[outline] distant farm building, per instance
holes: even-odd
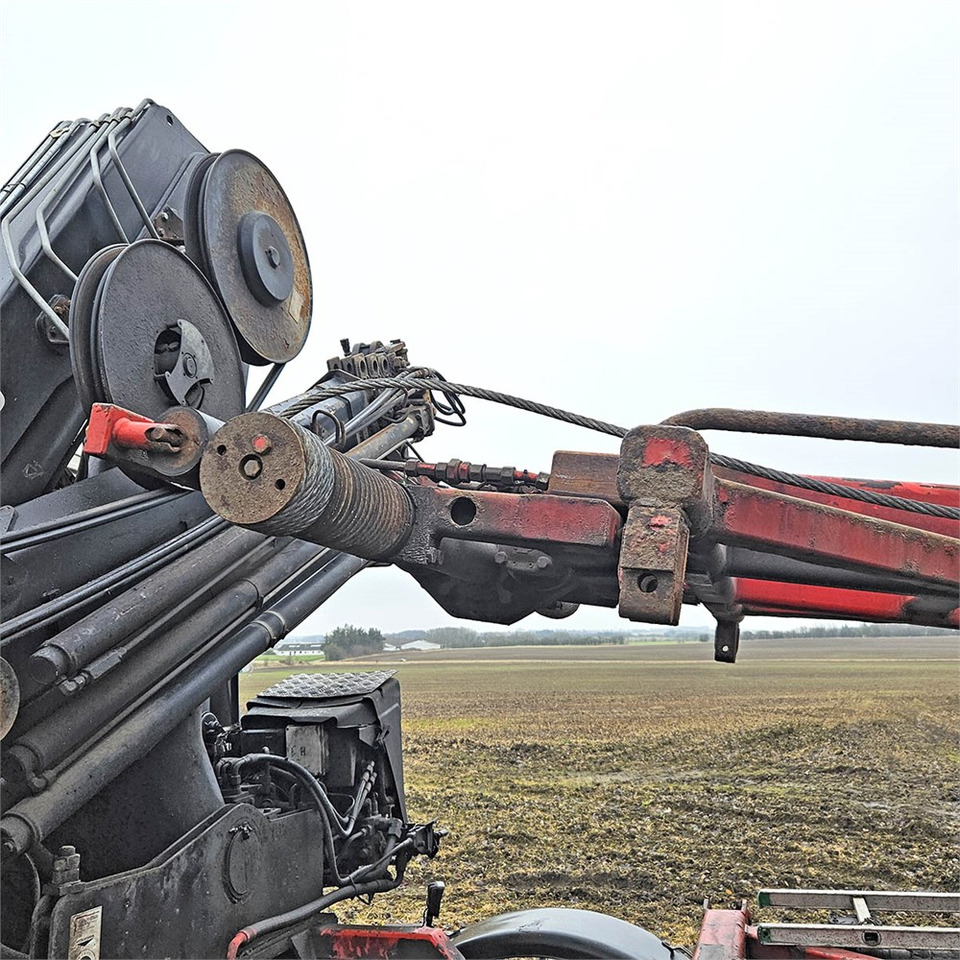
[[[280,656],[314,656],[323,655],[323,647],[326,639],[322,637],[299,638],[295,637],[289,637],[279,641],[273,649]]]
[[[438,650],[442,648],[440,644],[434,643],[424,640],[415,640],[404,644],[397,648],[401,651],[429,651]]]

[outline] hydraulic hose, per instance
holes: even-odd
[[[4,858],[24,852],[79,809],[132,763],[141,758],[228,678],[288,633],[366,564],[355,556],[337,555],[329,563],[234,634],[213,645],[172,683],[166,683],[129,721],[111,731],[59,773],[57,779],[40,794],[19,801],[0,819],[1,851]]]
[[[403,872],[399,867],[395,879],[384,879],[348,885],[286,913],[267,918],[245,927],[236,934],[228,946],[226,956],[228,960],[236,960],[240,948],[257,938],[284,928],[291,927],[308,920],[332,905],[343,900],[387,891],[396,888],[402,881]]]

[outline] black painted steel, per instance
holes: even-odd
[[[952,602],[948,609],[956,608],[956,590],[948,586],[901,577],[887,576],[824,566],[799,560],[740,547],[728,547],[722,573],[729,576],[847,589],[945,599]]]
[[[71,299],[75,280],[43,251],[36,213],[55,185],[59,173],[42,185],[55,166],[73,152],[79,171],[60,191],[47,211],[46,227],[53,252],[76,275],[98,250],[126,239],[118,233],[114,215],[128,238],[136,238],[144,223],[117,167],[120,161],[149,214],[165,204],[180,207],[190,169],[207,152],[166,107],[146,101],[140,108],[89,121],[57,125],[61,132],[52,139],[23,186],[16,186],[2,209],[21,272],[45,303],[57,295]],[[3,503],[18,504],[51,489],[86,417],[75,387],[69,347],[63,337],[48,338],[46,324],[38,322],[41,310],[15,276],[7,256],[0,255],[0,353],[5,358],[0,373],[0,386],[6,401],[0,416],[0,447]],[[112,131],[116,140],[116,160],[111,156],[106,137]],[[90,165],[89,150],[97,143],[98,172]],[[98,174],[110,206],[96,181]]]
[[[41,645],[29,660],[30,673],[38,683],[46,686],[73,675],[100,656],[147,625],[165,619],[187,599],[196,604],[202,602],[203,594],[213,589],[235,564],[265,542],[263,536],[230,528],[219,536],[153,574],[110,603],[99,608]]]
[[[102,957],[223,957],[232,934],[252,916],[261,916],[307,900],[316,893],[317,878],[322,872],[322,850],[311,841],[320,833],[317,812],[308,809],[282,817],[270,817],[246,803],[217,809],[190,834],[135,870],[88,884],[58,902],[51,919],[51,956],[66,956],[71,916],[102,905],[103,911]],[[204,877],[205,896],[183,896],[183,889],[196,889],[198,877]]]
[[[230,323],[213,290],[195,265],[175,249],[162,241],[144,240],[128,246],[108,268],[100,284],[95,311],[93,368],[103,390],[98,398],[156,419],[175,401],[185,402],[202,412],[224,421],[243,412],[245,387],[242,366]]]
[[[247,663],[282,638],[364,566],[366,562],[346,555],[336,555],[293,591],[278,598],[270,607],[234,634],[216,641],[171,682],[165,683],[128,721],[112,730],[74,762],[60,770],[56,779],[40,794],[20,800],[0,820],[1,849],[4,857],[24,852],[79,809],[122,772],[162,740],[192,710],[205,701],[219,684],[237,673]]]
[[[65,594],[113,571],[122,564],[132,561],[211,515],[209,509],[199,494],[187,494],[174,499],[161,497],[141,513],[95,518],[97,522],[59,538],[37,542],[12,543],[0,558],[2,597],[5,618],[1,635],[11,634],[10,622],[46,603],[59,603]],[[55,491],[17,507],[17,514],[10,534],[42,524],[44,528],[89,508],[98,508],[144,492],[142,487],[133,482],[116,469],[111,469],[77,484]],[[80,610],[76,618],[88,611]]]
[[[99,251],[87,261],[80,273],[72,295],[69,313],[70,341],[70,355],[74,379],[82,410],[86,414],[93,403],[97,401],[101,388],[94,367],[94,307],[100,283],[107,269],[125,248],[124,244],[114,244]]]

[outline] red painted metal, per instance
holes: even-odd
[[[950,586],[960,586],[960,540],[925,530],[868,517],[718,478],[715,485],[712,533],[719,542],[747,546],[793,557],[847,568],[876,570]]]
[[[783,495],[826,505],[852,512],[953,537],[960,537],[960,520],[932,516],[830,495],[715,466],[713,472],[717,478],[783,494]],[[813,477],[830,482],[905,498],[949,506],[960,506],[960,488],[919,484],[898,484],[894,482],[853,480],[823,477]]]
[[[316,957],[332,960],[390,960],[413,957],[443,960],[463,960],[463,956],[442,929],[431,927],[395,927],[334,926],[319,928],[310,945],[316,947]]]
[[[246,929],[240,931],[233,937],[228,946],[226,954],[226,960],[236,960],[240,948],[250,940],[250,934]]]
[[[854,590],[737,578],[736,583],[736,602],[742,604],[746,612],[767,615],[821,617],[834,617],[879,622],[925,623],[934,626],[958,626],[960,615],[955,602],[952,608],[934,605],[933,601],[909,596],[866,592]]]
[[[653,436],[646,439],[643,449],[641,462],[643,467],[678,466],[690,469],[695,469],[695,458],[688,443],[674,438]]]
[[[454,536],[464,539],[511,543],[540,543],[611,547],[616,545],[622,523],[618,512],[607,501],[539,495],[535,496],[501,493],[451,490],[436,488],[429,491],[431,502],[429,509],[436,512],[438,525],[444,536]],[[465,523],[450,522],[448,518],[457,515],[457,501],[469,500],[476,510],[474,518]]]
[[[726,909],[706,909],[703,916],[697,945],[693,955],[693,960],[742,960],[746,955],[746,929],[750,918],[746,908],[738,910]]]
[[[758,940],[755,927],[750,925],[750,918],[747,909],[707,909],[703,916],[698,942],[693,955],[693,960],[767,960],[843,960],[873,960],[868,955],[843,949],[826,947],[803,947],[762,944]]]
[[[960,507],[960,487],[953,485],[913,482],[866,479],[825,477],[814,477],[812,478],[907,499],[947,506]]]
[[[101,456],[106,453],[109,446],[122,438],[121,446],[136,447],[147,449],[150,445],[145,435],[146,429],[155,425],[153,421],[132,412],[111,404],[96,403],[92,405],[83,451],[89,455]]]
[[[172,433],[181,434],[180,428],[176,424],[159,423],[112,404],[96,403],[92,405],[83,449],[86,454],[103,457],[111,446],[130,449],[153,450],[159,448],[156,437],[149,436],[148,432]]]

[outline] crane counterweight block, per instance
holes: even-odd
[[[414,518],[413,503],[403,487],[322,443],[316,436],[295,423],[269,413],[249,413],[233,419],[218,431],[208,446],[200,465],[202,493],[212,508],[229,522],[270,535],[292,535],[367,559],[380,559],[394,556],[409,536]]]

